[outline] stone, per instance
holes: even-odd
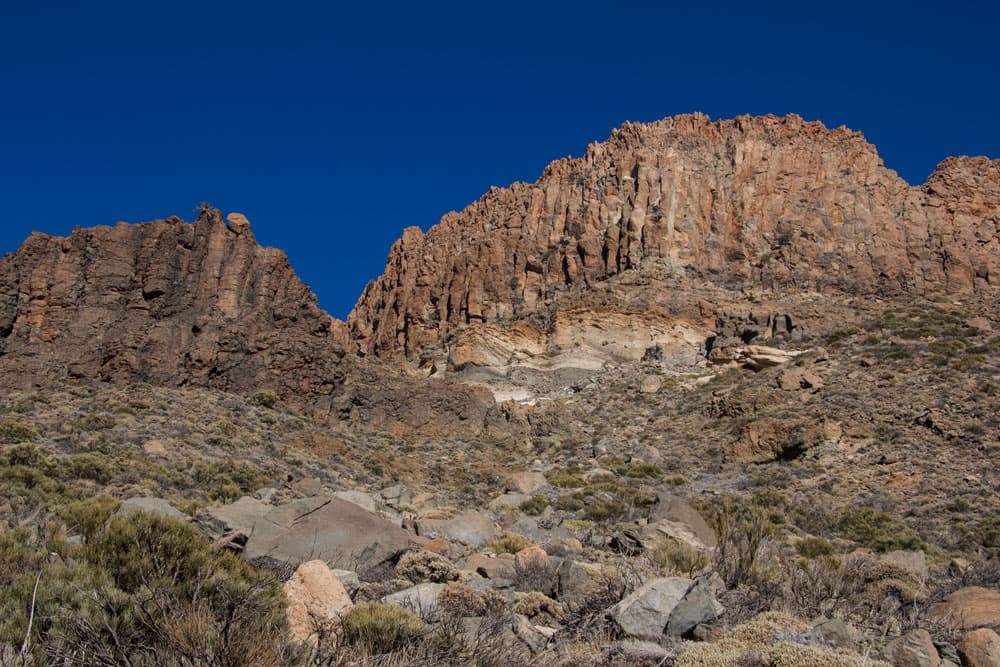
[[[528,618],[520,614],[515,614],[512,626],[513,631],[516,637],[529,649],[531,653],[536,655],[544,650],[549,640],[547,633],[540,632],[534,624],[532,624]]]
[[[941,602],[931,605],[928,611],[929,618],[933,621],[949,627],[963,629],[971,629],[984,626],[995,626],[1000,625],[1000,591],[974,586],[962,588],[950,594]]]
[[[166,444],[161,440],[149,440],[143,444],[143,449],[144,453],[150,456],[161,457],[166,457],[168,454],[168,450]]]
[[[640,386],[640,393],[654,393],[659,392],[663,385],[663,381],[661,377],[657,375],[648,375],[643,377]]]
[[[233,503],[217,507],[207,507],[197,517],[198,524],[211,539],[215,540],[227,535],[241,535],[244,540],[251,534],[255,522],[271,510],[272,506],[250,497],[244,496]]]
[[[422,540],[387,521],[349,502],[329,496],[315,496],[297,500],[272,508],[262,517],[255,521],[243,555],[248,559],[264,557],[296,564],[320,558],[333,567],[348,565],[360,573],[420,544]]]
[[[524,548],[515,555],[515,568],[527,569],[528,568],[540,568],[548,566],[549,558],[547,552],[539,546],[534,545]]]
[[[451,519],[446,520],[430,519],[425,519],[418,521],[417,526],[419,536],[440,537],[456,542],[460,542],[473,547],[479,547],[493,540],[497,534],[497,530],[492,518],[483,513],[475,511],[467,511]]]
[[[331,572],[341,583],[349,593],[353,594],[353,592],[357,590],[361,582],[356,572],[350,570],[338,569],[332,569]]]
[[[853,650],[856,646],[857,642],[856,638],[857,634],[853,628],[842,620],[834,618],[817,623],[810,632],[812,642],[820,645]]]
[[[660,519],[641,528],[639,535],[643,549],[649,551],[666,542],[678,543],[694,551],[705,554],[711,553],[712,549],[694,534],[688,526],[682,523],[670,521],[666,519]]]
[[[958,648],[966,666],[971,667],[1000,667],[1000,636],[991,629],[984,628],[967,632]]]
[[[698,625],[712,621],[719,617],[723,612],[723,607],[716,599],[707,577],[698,577],[683,598],[674,608],[670,614],[664,632],[668,636],[679,637],[687,633]]]
[[[659,492],[658,500],[650,514],[650,522],[654,523],[660,520],[664,520],[683,526],[701,545],[710,550],[717,546],[717,539],[714,531],[703,517],[685,500],[681,497],[664,492]]]
[[[508,478],[507,483],[507,490],[524,494],[533,494],[548,485],[545,475],[539,472],[526,471],[511,474]]]
[[[480,554],[475,554],[465,559],[462,565],[464,569],[476,572],[481,576],[490,579],[513,579],[515,575],[514,564],[513,558],[507,559]]]
[[[288,602],[287,615],[291,637],[295,641],[315,640],[317,633],[316,623],[332,622],[352,606],[351,598],[341,581],[333,574],[325,562],[318,560],[303,562],[283,587]]]
[[[115,515],[123,516],[138,512],[152,513],[186,522],[191,518],[175,508],[165,499],[153,497],[134,497],[123,501]]]
[[[939,667],[940,659],[929,633],[922,629],[917,629],[893,640],[886,646],[885,653],[886,658],[896,667]]]
[[[319,495],[323,490],[323,484],[318,478],[312,477],[307,478],[303,478],[294,482],[291,487],[294,492],[300,496],[305,497],[309,497]]]
[[[613,573],[607,571],[599,565],[590,563],[565,560],[560,566],[557,572],[558,580],[558,600],[571,606],[581,603],[588,597],[606,589],[609,583],[616,579]]]
[[[800,367],[794,367],[782,370],[777,377],[777,384],[782,390],[789,391],[793,391],[803,389],[819,389],[824,385],[823,380],[813,372],[808,369]]]
[[[670,636],[679,636],[697,625],[716,618],[722,611],[721,605],[716,601],[707,580],[700,577],[698,581],[675,577],[650,580],[608,610],[607,616],[616,623],[625,634],[637,638],[655,640],[666,634]]]
[[[436,583],[422,583],[384,597],[383,602],[399,606],[410,610],[422,617],[433,614],[437,610],[438,604],[437,599],[446,584]]]
[[[354,504],[374,514],[377,512],[375,501],[371,495],[357,490],[336,491],[333,496],[340,499]]]

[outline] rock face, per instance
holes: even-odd
[[[76,229],[65,239],[34,233],[15,254],[0,259],[0,373],[6,382],[34,382],[72,378],[118,382],[147,382],[165,386],[197,385],[244,393],[269,387],[289,396],[329,394],[337,380],[343,349],[336,339],[334,321],[320,309],[312,291],[297,278],[283,251],[258,246],[244,216],[232,213],[227,224],[218,210],[206,209],[192,225],[177,218],[146,223]]]
[[[582,158],[554,161],[535,184],[517,183],[506,189],[495,188],[462,212],[449,214],[426,233],[409,227],[391,250],[384,275],[368,285],[348,320],[350,334],[364,354],[417,356],[426,349],[441,349],[452,334],[466,325],[498,323],[524,317],[560,293],[584,289],[610,277],[641,268],[727,285],[791,288],[831,288],[864,293],[970,293],[996,288],[1000,265],[1000,162],[981,158],[948,158],[922,186],[911,187],[883,165],[874,148],[859,133],[793,117],[742,117],[716,122],[699,113],[646,124],[625,124],[604,143],[593,143]]]

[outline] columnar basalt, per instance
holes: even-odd
[[[524,316],[560,292],[579,290],[628,271],[654,268],[676,276],[728,286],[792,289],[835,289],[849,292],[895,294],[971,293],[996,288],[1000,267],[1000,161],[967,157],[946,159],[923,186],[911,187],[883,165],[874,147],[856,132],[790,117],[741,117],[716,123],[700,113],[644,124],[626,123],[605,142],[592,144],[582,158],[554,161],[535,184],[516,183],[507,189],[494,188],[462,212],[448,214],[426,233],[412,226],[392,248],[384,274],[367,287],[348,319],[349,332],[362,354],[418,356],[421,351],[442,348],[457,329],[474,323],[497,324]]]

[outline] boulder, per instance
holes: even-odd
[[[705,577],[695,581],[685,578],[670,577],[651,580],[611,608],[607,614],[627,635],[638,638],[656,640],[664,635],[679,636],[700,623],[714,619],[722,612],[722,608],[716,600]]]
[[[287,615],[291,637],[295,641],[306,641],[314,638],[317,633],[316,624],[335,621],[341,614],[352,606],[352,601],[345,587],[322,560],[313,560],[301,564],[289,580],[284,584],[283,589],[288,602]]]
[[[939,667],[940,659],[936,648],[929,633],[921,628],[909,632],[904,635],[893,640],[886,646],[885,653],[886,658],[896,667]]]
[[[188,521],[190,517],[173,507],[167,500],[156,497],[136,497],[125,500],[116,511],[116,515],[123,516],[138,512],[142,512],[155,514],[183,521]]]
[[[475,547],[479,547],[494,539],[497,533],[496,527],[491,517],[483,513],[475,511],[467,511],[451,519],[446,520],[434,519],[425,519],[418,521],[417,526],[418,534],[422,536],[435,537],[441,537],[452,541],[459,542]]]
[[[373,497],[369,494],[355,490],[336,491],[333,495],[336,498],[352,503],[373,514],[377,513],[376,503]]]
[[[515,576],[514,563],[513,558],[503,558],[495,557],[483,554],[475,554],[466,558],[463,564],[464,569],[478,573],[479,575],[488,579],[511,579]]]
[[[985,626],[995,626],[1000,625],[1000,591],[996,590],[973,586],[960,589],[950,594],[941,602],[931,605],[928,611],[929,617],[932,621],[954,628],[969,629]]]
[[[685,499],[664,492],[660,492],[657,503],[650,515],[650,523],[654,523],[659,520],[665,520],[684,527],[703,545],[708,549],[714,549],[717,545],[717,539],[714,531],[703,517]]]
[[[640,385],[640,393],[656,393],[662,388],[663,382],[662,378],[657,375],[647,375],[642,378]]]
[[[811,639],[814,644],[853,650],[856,646],[856,631],[849,625],[840,619],[823,620],[816,624],[811,631]]]
[[[245,496],[230,504],[217,507],[209,507],[201,511],[197,518],[198,524],[202,529],[213,541],[226,536],[236,537],[243,536],[244,541],[251,533],[255,522],[274,508],[270,505],[248,496]]]
[[[531,494],[543,488],[547,485],[547,481],[543,474],[539,472],[526,471],[511,474],[507,481],[507,490],[525,494]]]
[[[612,575],[596,564],[566,560],[560,566],[557,573],[558,577],[558,585],[557,592],[559,601],[572,606],[580,603],[588,597],[606,588]]]
[[[960,645],[959,650],[965,664],[969,667],[1000,667],[1000,636],[991,629],[984,628],[968,632],[964,637]]]
[[[437,600],[440,593],[444,588],[446,584],[434,583],[422,583],[384,597],[383,602],[408,609],[422,617],[431,615],[437,610],[438,604]]]
[[[275,507],[255,521],[244,551],[244,557],[248,559],[264,557],[296,564],[319,558],[333,566],[350,564],[356,571],[363,572],[419,544],[423,541],[404,530],[350,502],[328,496],[316,496],[297,500]]]

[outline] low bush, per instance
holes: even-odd
[[[341,619],[342,638],[345,645],[362,648],[369,654],[384,654],[395,650],[416,639],[423,629],[423,621],[412,612],[397,606],[376,602],[363,602],[352,607]]]

